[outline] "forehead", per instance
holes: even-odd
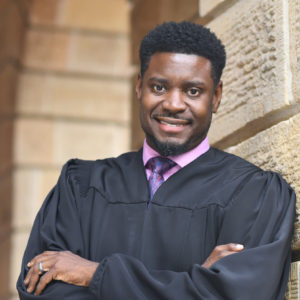
[[[148,68],[145,73],[145,77],[161,77],[172,78],[193,79],[212,80],[211,75],[211,64],[209,60],[201,56],[196,55],[192,54],[170,53],[159,52],[152,55],[150,60]]]

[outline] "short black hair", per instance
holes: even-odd
[[[221,41],[216,36],[216,35],[207,28],[201,25],[185,21],[179,23],[173,22],[166,22],[158,26],[149,32],[141,41],[139,54],[141,66],[140,71],[142,78],[149,65],[152,55],[158,52],[167,52],[187,54],[193,54],[204,57],[210,61],[211,63],[212,74],[211,74],[215,87],[220,80],[222,73],[226,63],[226,55],[225,48]]]

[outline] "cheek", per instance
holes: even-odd
[[[155,97],[148,94],[147,96],[144,96],[140,103],[141,110],[142,110],[144,115],[150,117],[153,112],[159,105],[159,100]]]

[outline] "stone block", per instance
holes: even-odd
[[[8,6],[6,3],[6,8],[2,16],[2,19],[0,25],[0,45],[1,43],[0,52],[0,62],[2,63],[7,60],[16,60],[20,58],[22,47],[23,38],[25,23],[21,12],[18,6],[14,2],[10,2]]]
[[[125,35],[113,36],[115,35],[82,35],[78,34],[73,36],[72,47],[69,58],[69,70],[89,73],[104,74],[118,77],[123,76],[127,77],[131,75],[130,59],[129,52],[129,38]]]
[[[130,4],[127,0],[116,0],[112,1],[100,0],[64,0],[61,8],[59,22],[62,25],[74,28],[79,28],[121,33],[129,33],[129,26]]]
[[[130,4],[125,0],[116,0],[112,1],[100,0],[88,0],[84,1],[76,0],[32,0],[32,4],[30,12],[30,22],[34,25],[43,25],[59,27],[65,27],[74,29],[78,29],[103,31],[113,33],[129,33],[129,26]]]
[[[4,299],[2,300],[8,299],[9,295],[9,275],[8,277],[9,271],[10,252],[11,248],[10,242],[10,238],[8,235],[5,239],[1,239],[0,244],[0,251],[1,255],[0,256],[0,271],[1,269],[0,276],[0,299]]]
[[[64,0],[42,0],[44,1],[36,0],[32,0],[31,3],[30,12],[29,17],[30,15],[30,23],[34,25],[51,25],[55,24],[58,20],[57,19],[59,15],[59,11],[61,7],[64,2]]]
[[[127,125],[121,124],[94,122],[55,120],[40,120],[21,118],[16,121],[15,130],[15,147],[14,160],[17,165],[56,166],[60,166],[67,160],[73,157],[88,159],[95,159],[118,155],[129,149],[129,129]]]
[[[14,182],[13,217],[13,228],[16,230],[24,229],[25,228],[29,230],[31,227],[35,217],[42,203],[47,195],[56,183],[58,179],[60,171],[60,168],[55,169],[47,168],[36,168],[30,167],[28,168],[17,168],[14,172]]]
[[[15,295],[16,293],[16,285],[17,279],[21,270],[21,265],[22,259],[27,243],[28,238],[30,233],[29,230],[17,230],[19,231],[14,231],[12,235],[12,242],[10,258],[10,265],[9,284],[10,294]]]
[[[8,64],[7,66],[0,71],[0,117],[5,117],[12,116],[14,113],[15,94],[17,82],[17,76],[18,72],[16,68],[16,67],[11,64]]]
[[[0,13],[4,11],[6,7],[10,4],[9,2],[11,1],[7,0],[0,0]]]
[[[299,283],[300,278],[299,273],[300,267],[300,263],[298,260],[297,262],[293,262],[291,265],[290,276],[289,280],[288,285],[287,291],[285,296],[285,300],[298,300],[300,296]]]
[[[54,135],[54,129],[55,123],[49,120],[44,120],[26,119],[20,118],[15,121],[14,150],[14,162],[17,164],[26,164],[48,165],[53,163],[53,159],[54,155],[53,150],[55,146],[53,143]]]
[[[286,31],[287,21],[284,1],[280,0],[269,1],[265,0],[256,0],[252,1],[240,1],[210,23],[209,27],[220,37],[226,46],[228,59],[226,68],[223,75],[224,87],[224,94],[220,109],[214,119],[210,134],[210,141],[220,147],[227,147],[251,136],[262,130],[271,126],[278,121],[285,112],[289,115],[289,110],[293,110],[295,103],[292,93],[288,92],[291,86],[290,65],[287,53],[286,38]]]
[[[217,11],[222,10],[224,11],[225,7],[227,7],[230,5],[231,5],[237,1],[235,0],[199,0],[199,13],[200,17],[208,17],[206,16],[213,17],[216,13],[217,15]]]
[[[12,119],[6,118],[8,119],[0,119],[0,138],[1,142],[0,151],[0,176],[5,175],[11,169],[13,161],[12,161],[13,135],[13,123]]]
[[[293,117],[257,134],[251,138],[235,146],[228,148],[227,151],[242,157],[266,170],[272,170],[278,172],[289,182],[296,192],[297,198],[297,215],[293,245],[294,249],[300,250],[300,184],[300,157],[299,153],[300,135],[300,114],[298,114]]]
[[[25,43],[25,48],[22,59],[23,63],[26,67],[46,69],[53,70],[66,70],[67,66],[70,44],[70,35],[65,32],[58,32],[46,31],[39,29],[28,29],[27,31]]]
[[[8,171],[7,174],[3,174],[0,178],[0,193],[1,197],[0,210],[0,243],[2,240],[4,236],[9,235],[11,229],[12,213],[12,180],[11,171]]]
[[[116,80],[112,79],[67,77],[31,73],[27,72],[20,75],[16,109],[18,113],[22,114],[57,117],[75,118],[123,122],[129,122],[130,112],[130,82],[126,80]]]
[[[61,164],[72,157],[76,157],[84,159],[94,159],[110,157],[120,155],[120,154],[129,150],[129,126],[127,125],[87,123],[80,122],[76,123],[70,122],[58,122],[55,127],[55,140],[56,150],[54,159]]]
[[[300,32],[300,2],[297,0],[293,0],[288,2],[289,3],[290,23],[290,53],[289,57],[291,62],[291,66],[293,85],[293,93],[295,98],[300,103],[300,84],[299,86],[300,78],[300,38],[299,40]]]
[[[129,41],[127,36],[123,35],[114,36],[114,35],[93,34],[85,35],[78,32],[69,33],[67,32],[47,31],[36,29],[30,29],[27,34],[25,54],[23,60],[24,66],[44,70],[69,71],[90,74],[88,73],[121,77],[130,75]]]

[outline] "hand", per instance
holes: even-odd
[[[99,264],[85,259],[68,251],[46,251],[41,254],[33,258],[27,265],[30,269],[26,277],[24,282],[27,287],[27,292],[32,293],[35,289],[35,295],[40,295],[45,288],[47,284],[54,280],[59,280],[71,284],[79,286],[89,286],[91,280]],[[45,272],[46,273],[41,272],[39,265],[40,261]]]
[[[229,255],[242,251],[244,248],[244,246],[239,244],[229,243],[231,244],[227,244],[216,246],[212,252],[202,265],[203,267],[208,268],[220,259]]]

